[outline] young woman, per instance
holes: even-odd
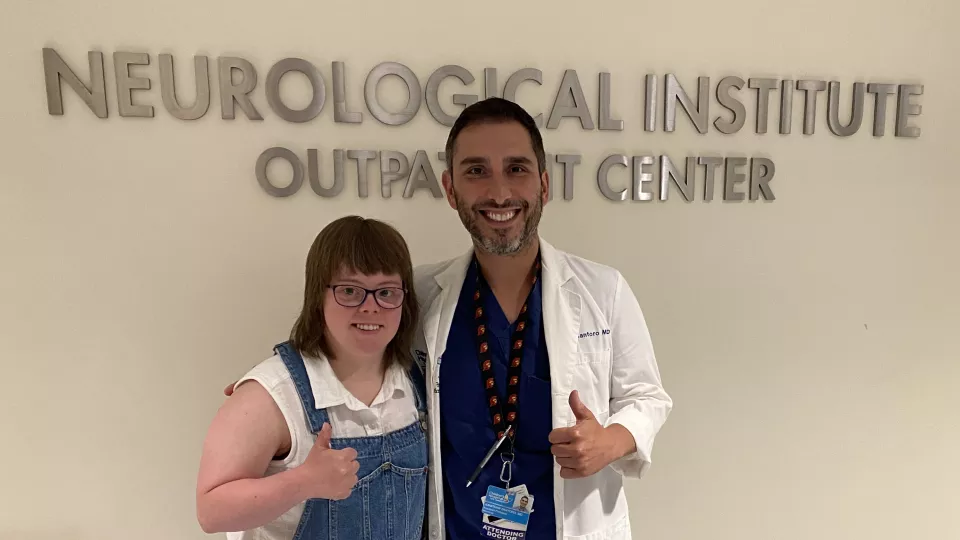
[[[412,287],[412,265],[406,242],[395,229],[379,221],[352,216],[334,221],[319,233],[307,257],[304,304],[288,341],[276,346],[274,355],[255,367],[235,384],[233,394],[216,414],[204,444],[197,483],[197,517],[205,533],[227,532],[230,540],[421,539],[426,501],[427,459],[424,380],[410,353],[419,308]]]

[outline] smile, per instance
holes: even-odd
[[[497,210],[481,211],[481,214],[489,220],[499,223],[504,223],[510,221],[519,213],[517,209],[511,209],[507,210]]]
[[[379,330],[383,326],[374,324],[353,324],[354,327],[362,331],[371,332]]]

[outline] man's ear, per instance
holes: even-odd
[[[540,182],[541,180],[542,194],[542,204],[545,205],[549,202],[550,186],[550,180],[549,173],[545,170],[541,175]]]
[[[447,201],[451,208],[457,210],[456,200],[454,195],[452,174],[448,168],[442,172],[442,182]]]

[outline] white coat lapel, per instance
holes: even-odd
[[[422,325],[425,343],[428,353],[428,358],[433,360],[436,356],[436,339],[438,332],[442,304],[447,293],[443,289],[435,296],[422,317]],[[432,360],[427,362],[428,370],[433,362]]]
[[[437,275],[435,279],[441,290],[432,303],[424,319],[424,331],[430,358],[434,361],[445,352],[446,343],[467,269],[473,253],[472,248],[466,254],[454,260],[447,268]]]
[[[542,307],[544,330],[549,358],[553,399],[553,424],[555,428],[572,425],[574,418],[568,403],[569,395],[572,389],[572,375],[570,367],[577,362],[577,332],[580,326],[581,296],[567,286],[574,275],[566,263],[553,247],[541,239],[541,261],[543,266]]]

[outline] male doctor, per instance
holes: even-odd
[[[538,235],[538,225],[550,191],[543,142],[534,121],[518,104],[493,97],[464,108],[448,136],[443,184],[448,201],[473,239],[471,250],[456,259],[417,268],[415,284],[423,315],[414,350],[427,375],[430,430],[429,540],[472,540],[494,536],[488,528],[504,521],[501,515],[491,519],[484,506],[493,493],[513,492],[516,498],[530,495],[525,538],[631,539],[631,529],[622,476],[639,477],[649,468],[654,440],[672,408],[672,400],[663,389],[648,330],[638,302],[623,276],[615,269],[556,249]]]

